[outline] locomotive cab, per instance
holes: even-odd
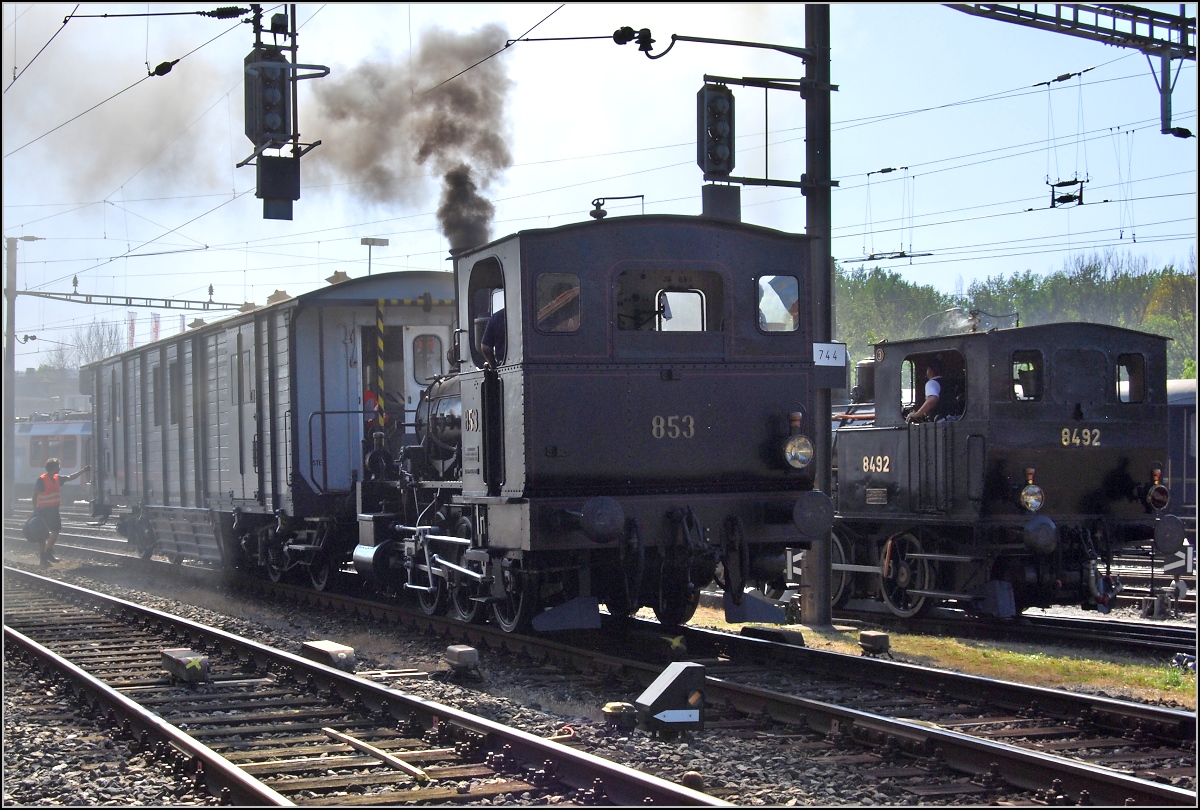
[[[463,619],[487,608],[502,627],[546,629],[599,622],[599,604],[621,617],[648,605],[670,626],[688,620],[713,575],[739,603],[748,583],[782,578],[785,548],[803,547],[832,526],[832,501],[813,487],[811,426],[805,424],[814,388],[844,386],[844,368],[816,364],[807,313],[808,237],[701,218],[664,216],[615,219],[523,232],[454,255],[459,324],[460,480],[418,480],[414,490],[421,521],[397,528],[406,545],[407,587],[418,589],[428,610],[447,608]]]
[[[1163,479],[1166,438],[1165,338],[1097,324],[1057,324],[885,343],[875,346],[875,421],[842,427],[838,432],[838,540],[843,562],[835,567],[835,589],[844,586],[843,596],[873,590],[893,613],[912,616],[936,601],[953,601],[970,610],[1006,616],[1030,606],[1072,602],[1107,610],[1120,586],[1110,567],[1116,550],[1152,542],[1161,553],[1175,552],[1183,529],[1165,510],[1169,499]],[[925,404],[930,379],[940,382],[940,394],[933,409]]]

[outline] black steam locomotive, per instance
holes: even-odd
[[[735,602],[749,580],[777,577],[785,552],[830,532],[833,502],[814,488],[809,427],[814,388],[845,386],[845,367],[816,361],[809,314],[809,238],[722,220],[648,215],[522,232],[454,256],[454,273],[392,273],[335,284],[96,363],[85,370],[95,402],[96,513],[124,512],[120,525],[144,552],[260,569],[273,579],[304,574],[318,590],[352,567],[359,584],[414,594],[424,610],[474,622],[490,616],[506,630],[597,625],[600,602],[616,615],[649,605],[666,625],[685,622],[716,571]]]
[[[1008,617],[1028,607],[1075,603],[1107,612],[1121,585],[1110,566],[1117,550],[1151,543],[1160,554],[1173,555],[1181,547],[1185,525],[1168,509],[1168,408],[1165,337],[1097,324],[1063,323],[879,343],[873,359],[859,362],[852,406],[836,417],[836,519],[833,554],[835,605],[857,595],[878,594],[891,613],[913,617],[935,602],[953,602],[976,613]],[[927,379],[940,373],[936,408],[914,420],[925,400]]]

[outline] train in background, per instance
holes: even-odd
[[[1194,380],[1190,413],[1181,402],[1172,408],[1166,376],[1166,338],[1099,324],[1061,323],[878,343],[873,358],[859,362],[852,404],[837,418],[833,598],[838,605],[855,596],[875,596],[896,616],[915,616],[936,603],[954,604],[975,613],[1006,617],[1035,606],[1074,604],[1107,612],[1122,584],[1112,570],[1113,555],[1123,549],[1150,546],[1163,556],[1175,555],[1184,540],[1189,512],[1194,538],[1195,486]],[[929,365],[941,364],[941,395],[934,419],[911,422],[906,417],[922,404]]]
[[[60,411],[52,413],[36,413],[16,419],[14,442],[9,462],[13,465],[15,498],[20,499],[32,499],[35,483],[38,477],[46,472],[45,465],[50,458],[59,458],[61,475],[66,476],[77,472],[92,463],[93,453],[92,426],[92,414],[87,412]],[[75,501],[90,500],[92,496],[90,477],[85,475],[74,481],[63,484],[63,504],[67,505]]]
[[[1168,511],[1179,516],[1184,523],[1186,535],[1192,548],[1196,548],[1197,508],[1197,437],[1196,378],[1186,380],[1180,379],[1167,380],[1169,435],[1166,476],[1171,493],[1171,500]]]
[[[472,622],[491,618],[505,630],[598,626],[600,603],[619,616],[648,605],[667,626],[690,619],[702,588],[717,576],[736,605],[749,582],[780,577],[787,548],[807,545],[831,531],[834,504],[814,486],[811,418],[815,389],[845,387],[845,365],[824,360],[837,352],[812,341],[810,238],[713,218],[642,215],[524,231],[454,255],[454,273],[419,271],[355,278],[88,365],[81,378],[94,403],[95,514],[118,514],[118,526],[144,552],[257,570],[272,579],[301,576],[319,590],[352,567],[355,585],[415,596],[422,609]]]

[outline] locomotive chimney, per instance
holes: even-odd
[[[729,184],[720,184],[710,183],[702,186],[702,216],[734,222],[741,222],[740,207],[740,186]]]

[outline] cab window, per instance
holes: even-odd
[[[1042,400],[1043,384],[1043,365],[1041,352],[1036,350],[1019,350],[1013,352],[1011,365],[1012,373],[1012,396],[1017,401],[1038,401]]]
[[[1144,357],[1140,354],[1123,354],[1118,356],[1116,367],[1116,376],[1117,398],[1119,402],[1128,403],[1140,403],[1146,401],[1146,382]]]
[[[955,421],[962,418],[965,413],[967,385],[967,373],[964,355],[957,351],[948,350],[929,353],[913,354],[904,359],[901,370],[901,398],[902,412],[907,415],[909,411],[919,409],[925,400],[927,387],[930,380],[927,371],[932,367],[935,373],[936,387],[939,392],[937,404],[928,415],[928,421]]]
[[[624,331],[683,332],[723,332],[724,289],[722,275],[713,271],[649,270],[625,270],[616,279],[617,329]]]
[[[472,326],[471,335],[471,347],[472,360],[477,367],[484,368],[485,356],[483,347],[486,332],[498,364],[504,364],[507,354],[508,334],[507,319],[503,314],[505,303],[503,272],[500,262],[494,256],[474,263],[471,269],[468,287],[468,315]]]
[[[425,385],[444,373],[442,340],[438,335],[430,334],[422,334],[413,339],[413,369],[414,381],[420,385]]]
[[[573,333],[578,331],[580,324],[579,298],[580,292],[580,281],[578,275],[571,273],[544,273],[538,276],[536,284],[536,326],[538,331],[546,333]]]
[[[793,276],[761,276],[758,280],[758,328],[765,332],[793,332],[799,328],[799,289],[798,280]]]

